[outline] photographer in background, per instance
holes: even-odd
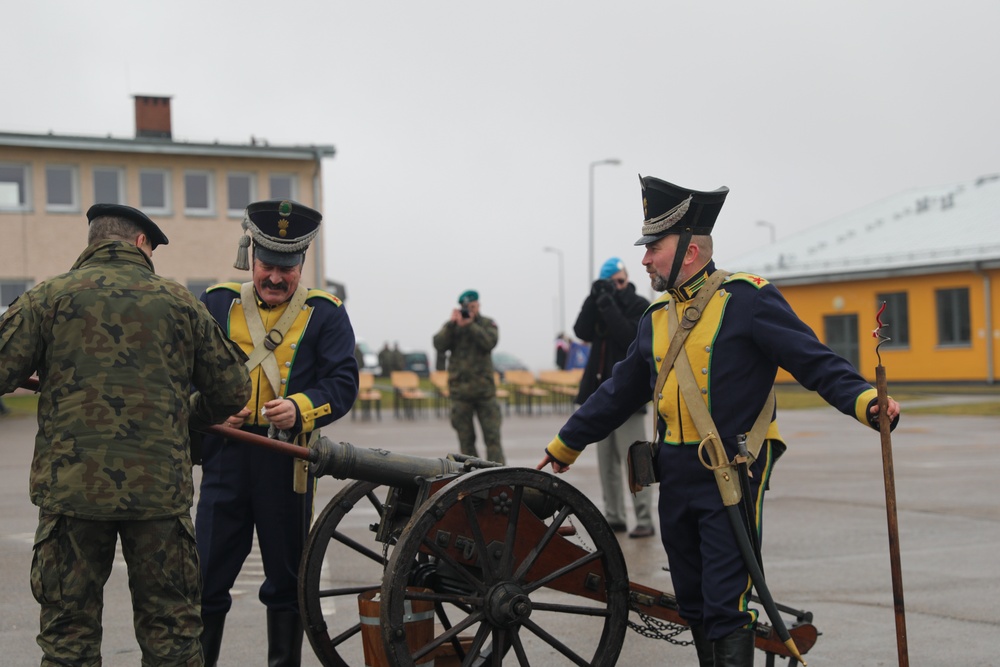
[[[500,463],[505,462],[500,439],[501,412],[497,401],[491,352],[498,342],[498,328],[494,321],[479,314],[479,294],[471,289],[460,294],[458,301],[460,307],[452,310],[451,317],[433,337],[434,346],[440,356],[450,352],[448,364],[448,381],[452,407],[451,422],[458,435],[461,454],[477,456],[475,445],[476,436],[472,417],[478,416],[486,448],[486,459]]]
[[[649,305],[648,301],[636,293],[635,285],[629,282],[624,264],[618,257],[612,257],[602,265],[598,279],[593,284],[590,295],[586,298],[574,326],[576,336],[592,345],[576,401],[580,405],[606,380],[610,378],[613,366],[625,357],[628,347],[635,338],[639,320]],[[624,476],[623,463],[630,445],[637,440],[646,440],[645,408],[641,408],[609,436],[597,444],[598,462],[605,517],[615,532],[627,531],[623,482]],[[632,538],[643,538],[655,535],[651,512],[652,488],[646,487],[634,496],[634,507],[637,525],[628,535]]]

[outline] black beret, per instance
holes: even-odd
[[[126,219],[138,225],[143,231],[149,240],[153,249],[160,245],[168,245],[168,239],[156,224],[140,210],[126,205],[99,203],[90,207],[87,213],[88,224],[99,217],[114,217]]]

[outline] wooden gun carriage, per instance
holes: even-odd
[[[299,600],[308,639],[323,665],[359,665],[362,624],[353,613],[356,598],[365,591],[379,590],[378,630],[388,665],[408,667],[449,656],[453,664],[481,665],[561,663],[609,667],[617,662],[628,626],[661,639],[675,636],[685,629],[673,595],[629,581],[623,553],[610,526],[587,496],[557,476],[532,469],[506,467],[471,457],[425,458],[331,442],[321,436],[306,454],[314,474],[353,480],[332,499],[317,518],[309,535],[300,569]],[[776,656],[787,657],[789,665],[798,664],[771,626],[758,623],[756,643],[771,666]],[[781,607],[794,618],[790,631],[802,654],[811,648],[818,637],[809,613]],[[433,631],[417,633],[408,630],[415,604],[433,610]],[[374,534],[378,547],[365,546],[364,533]],[[628,619],[633,611],[646,622],[645,628]],[[572,629],[573,643],[559,639]],[[347,563],[360,560],[360,569]]]

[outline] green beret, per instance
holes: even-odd
[[[479,296],[477,291],[473,290],[467,290],[461,294],[458,299],[458,303],[462,305],[475,301],[479,301]]]

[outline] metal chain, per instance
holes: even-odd
[[[646,614],[633,606],[632,610],[636,612],[645,625],[641,625],[631,620],[627,621],[627,626],[639,634],[648,638],[664,640],[672,644],[680,646],[689,646],[694,644],[694,640],[679,640],[674,638],[690,629],[687,626],[657,619]]]

